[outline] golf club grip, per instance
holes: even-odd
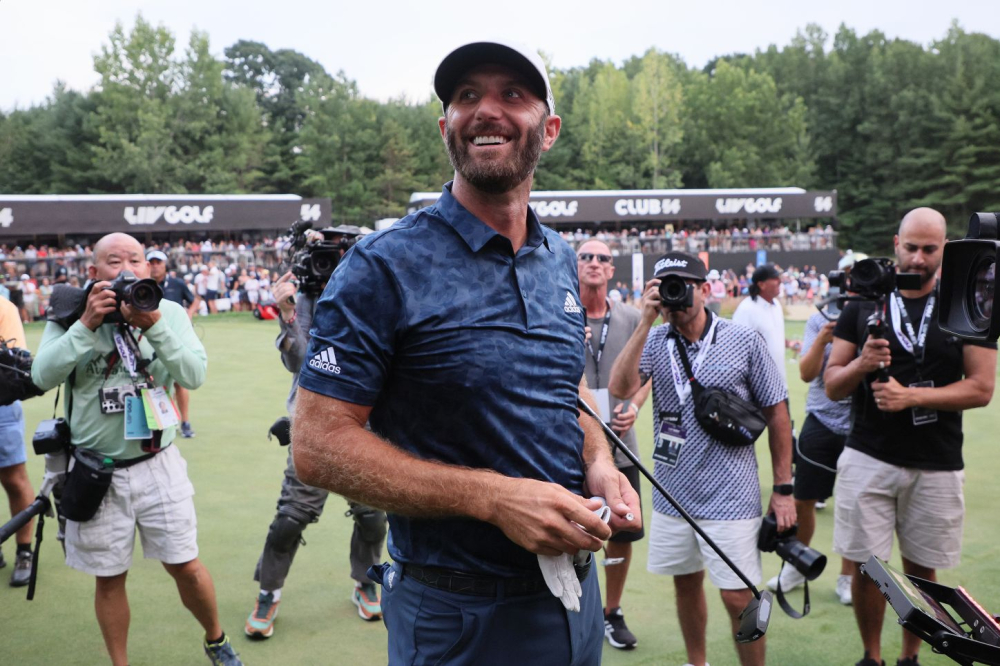
[[[615,447],[623,453],[661,494],[720,557],[726,564],[752,592],[755,598],[760,598],[760,592],[745,575],[700,527],[690,515],[665,489],[642,464],[638,457],[632,452],[628,448],[613,431],[593,410],[579,395],[577,402],[581,409],[598,422]]]

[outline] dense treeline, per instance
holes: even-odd
[[[564,120],[562,136],[539,169],[535,186],[542,189],[795,186],[837,190],[845,242],[864,250],[884,249],[901,212],[920,204],[942,209],[959,234],[970,211],[1000,207],[1000,41],[952,25],[943,39],[926,47],[874,31],[862,36],[843,26],[832,38],[811,24],[785,47],[716,59],[702,70],[693,69],[674,56],[652,49],[621,64],[595,60],[585,67],[551,71],[558,111]],[[439,103],[368,100],[343,72],[332,74],[303,54],[243,40],[225,49],[222,60],[210,54],[208,35],[196,32],[180,55],[171,32],[138,18],[131,32],[118,25],[93,62],[101,82],[91,91],[79,92],[57,85],[45,104],[0,115],[0,193],[202,193],[285,192],[332,197],[335,220],[362,223],[402,212],[411,191],[438,189],[451,173],[437,130]]]

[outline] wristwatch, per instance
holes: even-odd
[[[785,496],[789,496],[793,494],[794,485],[790,483],[784,484],[777,484],[773,485],[773,493]]]

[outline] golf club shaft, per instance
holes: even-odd
[[[752,592],[755,598],[759,599],[761,595],[759,591],[744,574],[700,527],[690,515],[665,489],[642,464],[637,456],[631,452],[614,432],[593,410],[582,398],[578,396],[578,403],[581,409],[598,422],[616,449],[620,450],[637,468],[661,494],[693,528]]]

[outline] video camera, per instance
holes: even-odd
[[[318,232],[323,235],[323,240],[310,240],[307,233],[312,227],[312,223],[300,220],[292,224],[289,229],[290,243],[288,249],[288,262],[292,273],[298,281],[300,289],[305,293],[313,295],[321,293],[326,283],[339,263],[342,254],[353,245],[359,232],[352,229],[323,229]],[[333,239],[339,236],[338,240]]]
[[[114,293],[116,298],[116,310],[104,316],[103,323],[124,323],[120,310],[123,304],[139,311],[148,312],[157,310],[163,297],[163,290],[156,281],[151,278],[138,279],[131,271],[124,270],[104,289]],[[50,299],[49,320],[58,323],[67,329],[82,316],[86,308],[87,299],[96,285],[96,281],[92,280],[86,283],[82,289],[65,284],[55,285]]]
[[[0,406],[5,406],[19,400],[24,400],[45,394],[44,392],[32,383],[31,376],[32,356],[28,350],[12,346],[12,343],[0,338]]]
[[[995,309],[996,295],[995,289],[997,260],[1000,255],[1000,241],[998,237],[998,213],[979,212],[972,215],[969,221],[968,232],[965,239],[946,243],[944,247],[940,287],[942,295],[939,312],[939,323],[942,330],[967,340],[996,341],[1000,336],[1000,317]]]
[[[841,297],[841,300],[856,300],[877,301],[885,298],[897,289],[906,290],[913,290],[921,288],[920,275],[915,273],[897,273],[892,259],[882,257],[865,259],[855,263],[849,274],[842,271],[831,271],[828,275],[830,286],[840,288],[842,292],[852,292],[856,297]]]
[[[837,299],[838,307],[842,308],[845,303],[851,301],[875,302],[876,307],[866,322],[871,339],[885,338],[886,301],[895,290],[915,290],[921,287],[921,276],[916,273],[898,273],[892,260],[884,257],[864,259],[855,263],[849,274],[842,271],[833,271],[829,273],[829,281],[831,288],[838,287],[843,295]],[[878,381],[887,382],[890,374],[886,368],[878,370]]]

